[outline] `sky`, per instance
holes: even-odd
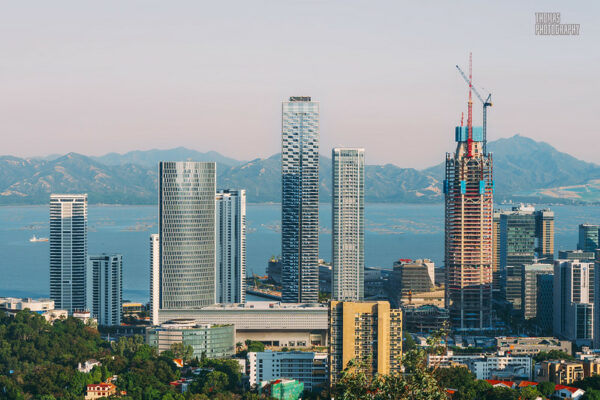
[[[543,141],[586,161],[599,163],[600,57],[600,3],[596,1],[353,1],[314,0],[230,1],[60,1],[1,1],[0,24],[0,154],[30,157],[71,151],[89,155],[182,146],[201,151],[213,150],[234,158],[247,160],[272,155],[280,150],[281,102],[290,96],[308,95],[321,104],[321,153],[329,155],[333,146],[365,147],[368,164],[392,163],[402,167],[424,168],[442,162],[447,151],[454,151],[453,130],[466,110],[468,89],[455,67],[457,63],[467,71],[469,52],[473,52],[473,81],[483,94],[492,92],[493,107],[488,112],[488,138],[492,140],[519,134]],[[561,12],[561,23],[580,23],[580,36],[535,36],[535,12]],[[473,110],[475,125],[481,124],[481,105],[475,98]]]

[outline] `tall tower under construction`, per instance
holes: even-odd
[[[444,182],[445,204],[445,257],[446,279],[446,306],[450,311],[450,318],[453,329],[465,331],[480,331],[492,328],[492,252],[493,194],[494,188],[492,155],[485,152],[485,140],[483,127],[472,127],[471,73],[470,72],[469,85],[468,119],[466,127],[455,127],[456,152],[446,154],[446,173]]]

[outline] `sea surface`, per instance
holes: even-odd
[[[444,220],[443,205],[382,204],[370,203],[365,208],[365,265],[391,268],[394,261],[400,258],[430,258],[438,265],[442,265],[444,240],[443,236]],[[88,254],[107,253],[123,253],[123,299],[144,302],[148,300],[149,275],[149,235],[157,232],[157,206],[109,206],[89,205],[88,210]],[[49,253],[48,242],[29,242],[33,234],[39,237],[49,237],[49,211],[47,206],[20,206],[16,207],[0,207],[0,296],[37,297],[47,297],[49,292]],[[280,254],[280,228],[281,210],[279,204],[248,204],[247,209],[247,273],[265,274],[268,258]],[[600,206],[561,206],[549,206],[555,213],[555,250],[576,248],[579,223],[600,223]],[[320,204],[320,258],[331,261],[331,204]]]

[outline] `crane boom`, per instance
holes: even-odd
[[[482,97],[477,90],[474,85],[470,82],[468,77],[466,75],[458,65],[456,65],[456,67],[460,73],[467,84],[471,84],[471,87],[473,91],[482,104],[484,104],[489,101],[487,101],[487,100],[484,101]],[[488,100],[490,99],[491,95],[491,93],[488,97]]]
[[[491,92],[487,97],[485,101],[472,83],[471,79],[469,79],[460,67],[457,64],[456,67],[467,84],[481,102],[483,106],[483,153],[487,156],[487,107],[492,106],[491,97]]]

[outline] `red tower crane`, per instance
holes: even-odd
[[[491,97],[491,93],[489,93],[485,101],[476,88],[472,83],[472,79],[467,77],[461,68],[457,64],[456,67],[465,81],[473,92],[483,105],[483,153],[487,155],[487,107],[492,107]],[[470,70],[471,68],[471,62],[470,64]],[[471,70],[470,75],[471,77]]]

